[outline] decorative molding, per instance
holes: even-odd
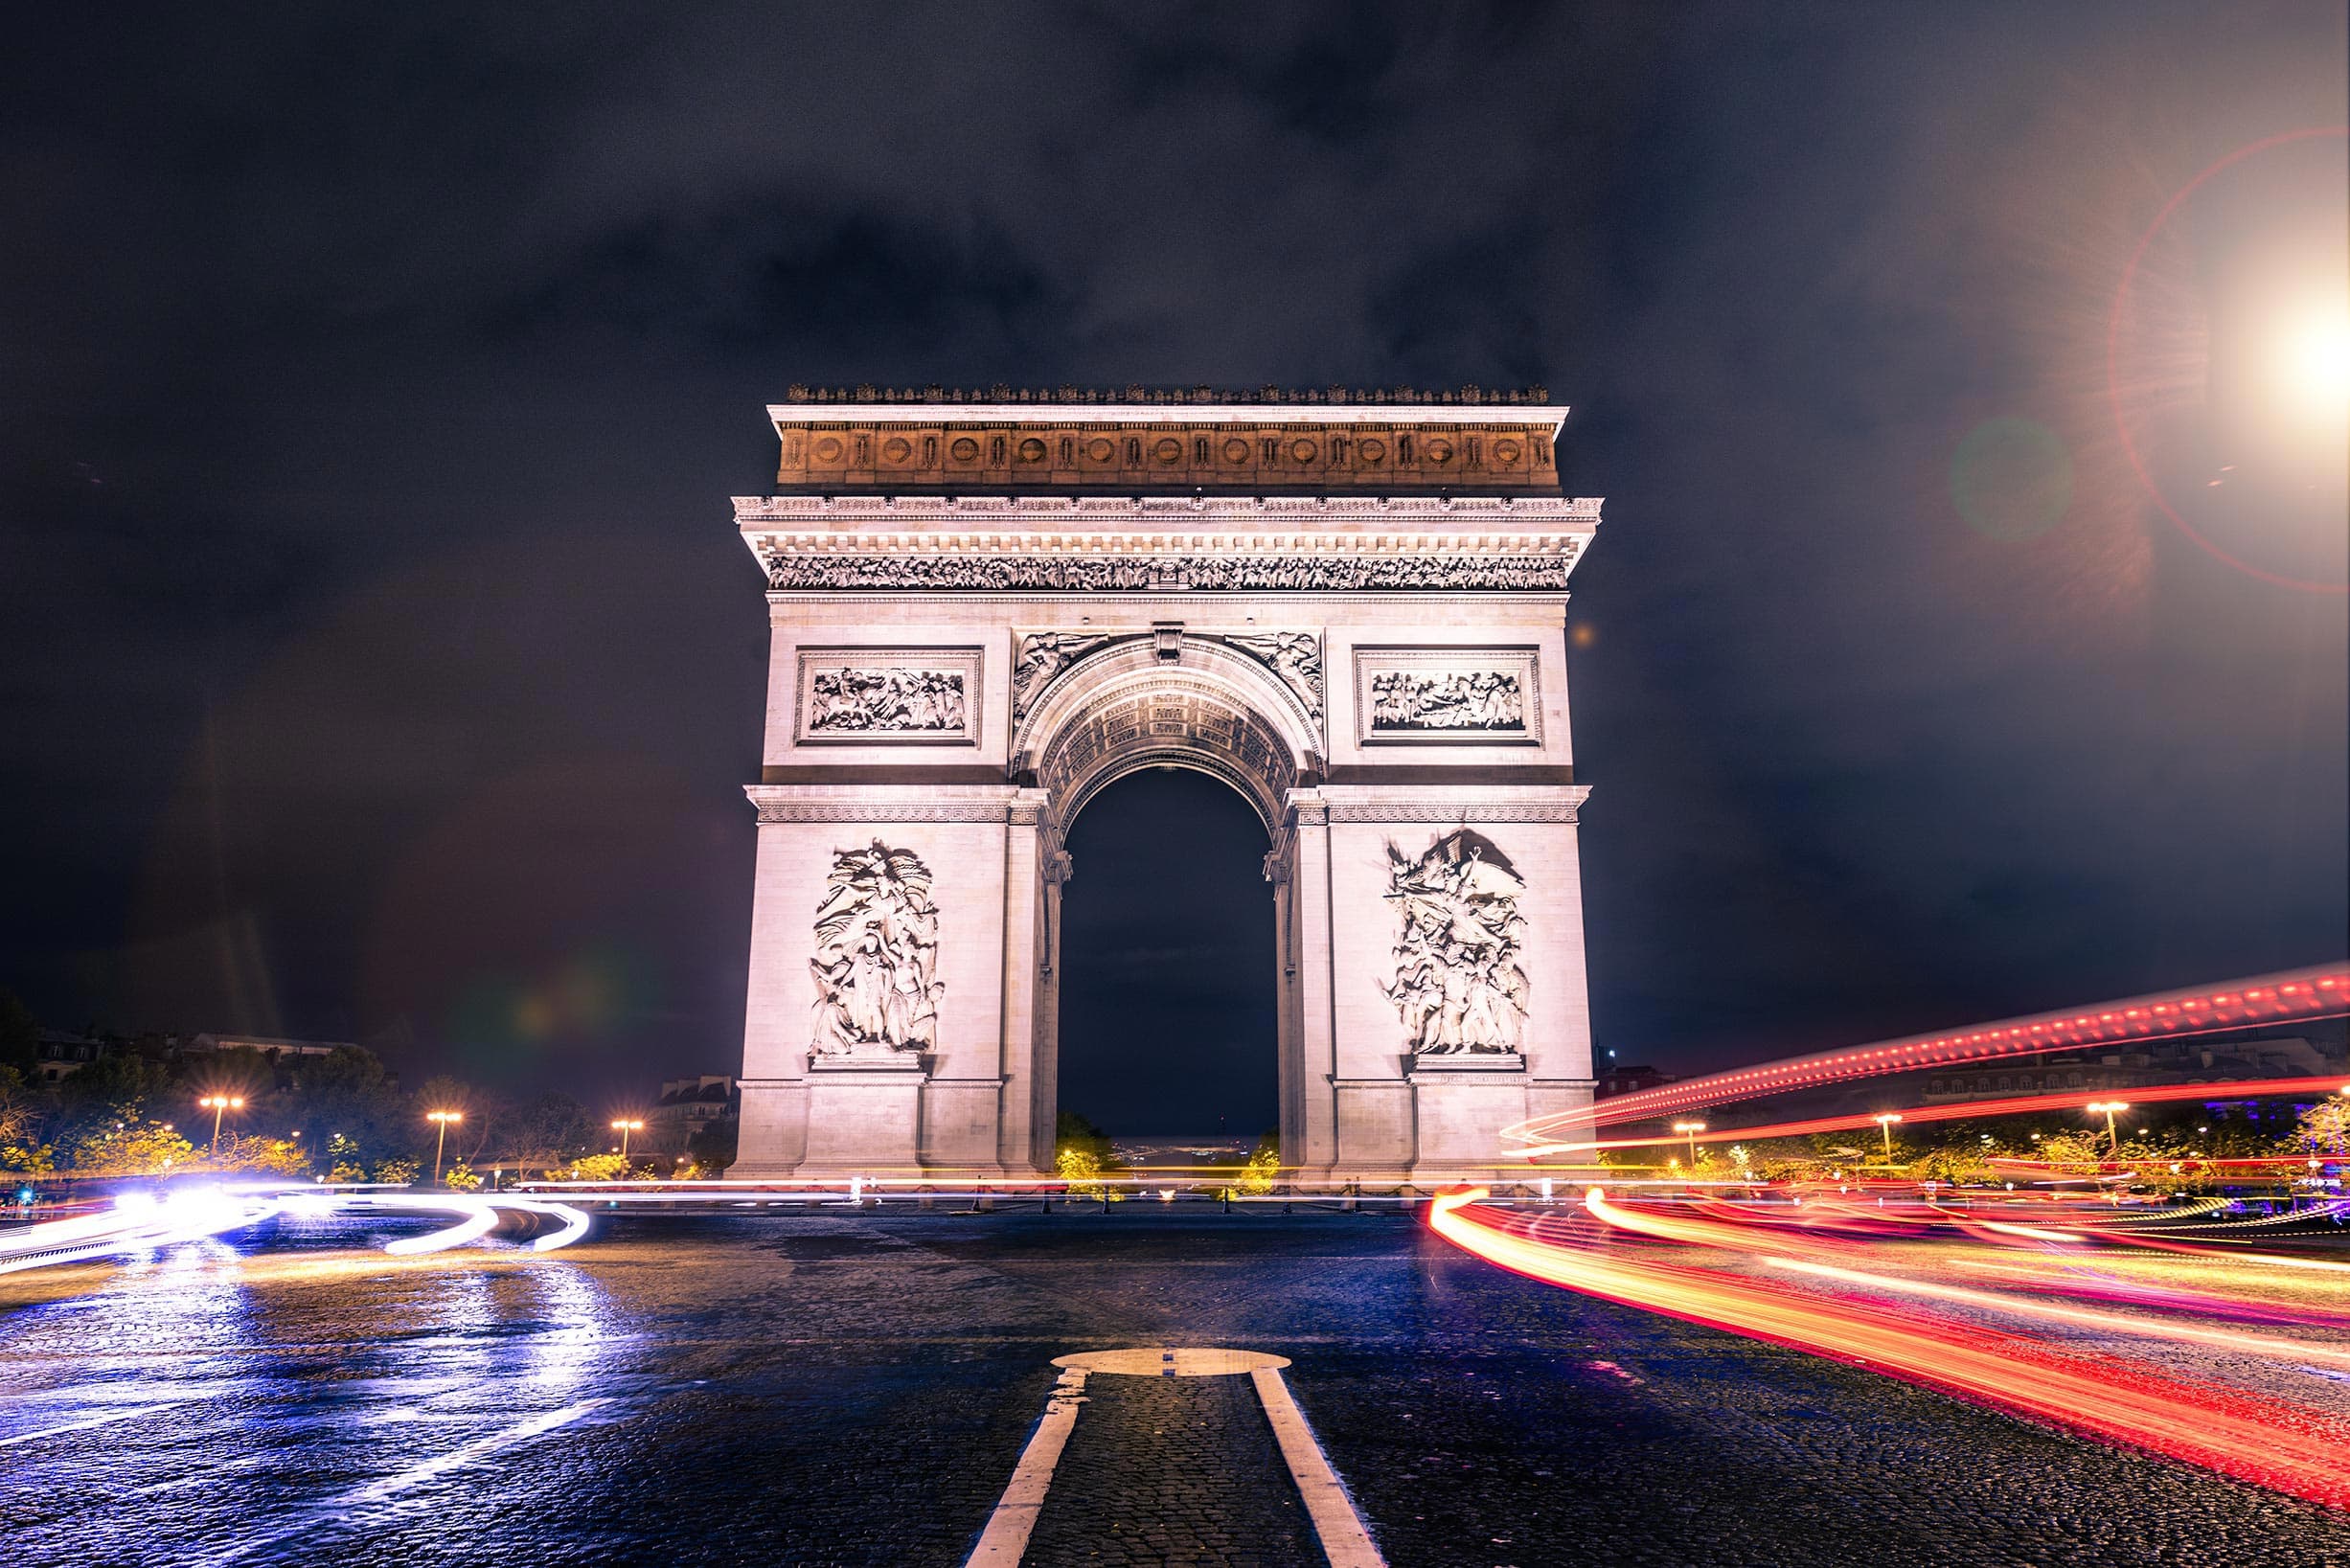
[[[1380,989],[1399,1012],[1404,1048],[1414,1056],[1516,1055],[1523,1040],[1530,983],[1519,962],[1526,923],[1516,906],[1527,884],[1490,838],[1464,827],[1438,836],[1415,858],[1388,845],[1390,886],[1384,897],[1397,910],[1402,925],[1393,950],[1394,979]]]
[[[1573,797],[1531,801],[1510,800],[1436,800],[1327,803],[1327,820],[1336,824],[1405,824],[1577,823],[1580,801],[1588,794],[1588,786],[1553,786]]]
[[[1564,592],[1575,555],[1569,551],[1543,556],[1184,556],[1117,557],[763,554],[770,591],[820,590],[831,591],[1236,592]]]
[[[871,1057],[913,1059],[916,1053],[936,1047],[937,1008],[946,988],[935,976],[938,949],[938,912],[931,898],[932,874],[913,852],[888,847],[877,837],[864,850],[837,851],[814,920],[814,955],[809,963],[816,992],[810,1049],[816,1058]]]
[[[753,797],[759,825],[804,823],[857,824],[906,823],[1005,823],[1014,820],[1014,802],[931,802],[850,799],[777,799]]]
[[[1357,743],[1363,745],[1451,745],[1540,744],[1542,713],[1540,651],[1531,645],[1498,647],[1358,647],[1354,653]]]
[[[930,421],[909,424],[873,420],[779,420],[778,488],[835,489],[1075,487],[1191,490],[1204,487],[1249,490],[1279,487],[1384,490],[1460,487],[1534,489],[1556,487],[1557,477],[1552,429],[1496,420],[1433,421],[1402,417],[1377,420],[1190,421],[1149,428],[1092,418],[1038,424]]]
[[[1322,640],[1317,633],[1301,631],[1271,631],[1257,633],[1204,634],[1246,653],[1272,671],[1300,698],[1319,732],[1324,718],[1324,670]]]
[[[981,732],[982,649],[975,648],[804,647],[798,651],[794,739],[796,745],[977,745]]]
[[[1600,522],[1605,499],[1549,494],[1340,495],[792,494],[733,497],[734,519],[745,534],[791,534],[795,525],[816,544],[845,529],[901,528],[987,531],[989,549],[1012,543],[1006,533],[1052,535],[1082,529],[1087,533],[1061,548],[1099,548],[1098,530],[1152,529],[1131,537],[1145,544],[1173,523],[1215,532],[1253,534],[1264,526],[1338,528],[1334,543],[1368,530],[1383,532],[1380,548],[1410,547],[1410,535],[1396,537],[1394,530],[1421,522],[1442,530],[1425,542],[1442,546],[1465,521],[1481,522],[1523,537],[1564,524],[1568,534],[1589,534]],[[1199,548],[1177,535],[1176,548]]]
[[[1472,383],[1454,388],[1352,388],[1341,385],[1297,388],[1266,384],[1253,390],[1221,389],[1206,385],[1152,387],[1139,383],[1107,387],[1014,388],[1003,383],[967,389],[932,383],[923,387],[815,387],[792,382],[782,404],[769,405],[769,416],[779,420],[814,416],[911,420],[970,417],[995,420],[1046,420],[1081,415],[1089,418],[1199,418],[1204,414],[1254,419],[1337,418],[1349,413],[1379,416],[1388,404],[1411,407],[1419,417],[1511,418],[1556,420],[1569,412],[1563,405],[1549,405],[1547,388],[1538,383],[1522,389],[1485,388]],[[1313,411],[1300,417],[1284,412],[1301,405]]]

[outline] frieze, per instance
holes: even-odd
[[[1539,650],[1522,646],[1503,648],[1431,647],[1427,648],[1358,647],[1355,652],[1358,740],[1362,744],[1540,744],[1541,733]]]
[[[798,656],[796,742],[802,745],[859,744],[866,745],[977,744],[979,729],[981,650],[977,648],[802,648]]]
[[[826,556],[773,554],[764,557],[770,592],[795,591],[1273,592],[1380,591],[1493,592],[1565,592],[1573,557],[1563,553],[1552,556],[1478,557],[1281,556],[1060,557],[1056,556]]]
[[[1444,800],[1364,803],[1327,803],[1325,820],[1337,824],[1547,823],[1576,824],[1581,800],[1589,793],[1586,786],[1566,786],[1575,791],[1573,797],[1532,801],[1490,800],[1478,801]]]

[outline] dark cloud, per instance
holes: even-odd
[[[634,1076],[729,1064],[738,1040],[750,833],[735,789],[756,763],[763,605],[723,505],[772,471],[761,406],[789,382],[1546,383],[1576,409],[1563,456],[1571,489],[1611,497],[1572,611],[1596,1018],[1620,1052],[1683,1064],[2339,954],[2345,921],[2343,600],[2282,591],[2213,561],[2156,513],[2110,436],[2102,334],[2119,270],[2155,209],[2202,167],[2260,137],[2345,118],[2338,5],[2075,6],[549,8],[54,11],[21,27],[0,80],[0,975],[57,1019],[409,1034],[418,1056]],[[2046,426],[2074,462],[2072,507],[2037,538],[1994,540],[1967,527],[1949,492],[1958,442],[1995,417]],[[2237,518],[2283,551],[2290,507]],[[419,908],[450,911],[442,943],[417,938]],[[2288,193],[2341,186],[2275,162]]]

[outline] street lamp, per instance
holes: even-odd
[[[1690,1166],[1694,1171],[1697,1163],[1695,1148],[1695,1134],[1706,1129],[1706,1124],[1700,1121],[1684,1121],[1672,1123],[1672,1131],[1687,1135]]]
[[[426,1113],[428,1119],[438,1124],[434,1183],[439,1186],[441,1180],[446,1130],[448,1125],[462,1121],[463,1112],[451,1110],[437,1110]]]
[[[209,1095],[199,1099],[198,1105],[204,1108],[212,1108],[215,1112],[215,1125],[212,1136],[211,1153],[217,1156],[222,1116],[227,1108],[243,1109],[245,1102],[244,1098],[222,1095]]]
[[[1880,1125],[1885,1158],[1890,1163],[1893,1151],[1890,1140],[1889,1125],[1902,1122],[1904,1118],[1898,1113],[1880,1113],[1871,1118]]]
[[[642,1130],[645,1125],[642,1120],[619,1119],[611,1122],[609,1126],[623,1133],[620,1153],[625,1162],[627,1157],[629,1136],[633,1131]]]
[[[2127,1102],[2090,1102],[2086,1108],[2091,1114],[2104,1114],[2108,1124],[2110,1155],[2118,1156],[2118,1137],[2114,1122],[2115,1113],[2131,1108]]]

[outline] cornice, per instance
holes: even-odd
[[[779,427],[850,423],[1022,425],[1190,425],[1226,423],[1271,426],[1293,424],[1482,424],[1558,428],[1571,411],[1569,405],[1545,403],[1383,401],[1380,402],[1296,401],[1272,404],[1231,401],[1210,402],[962,401],[958,402],[802,401],[767,405],[768,418]]]
[[[1071,530],[1185,526],[1214,530],[1220,524],[1251,528],[1267,524],[1392,527],[1415,519],[1449,526],[1473,519],[1507,526],[1570,525],[1571,532],[1589,533],[1600,523],[1604,498],[1503,495],[1156,496],[806,494],[733,498],[735,519],[743,532],[830,532],[880,526],[907,530],[946,527],[1051,536]]]

